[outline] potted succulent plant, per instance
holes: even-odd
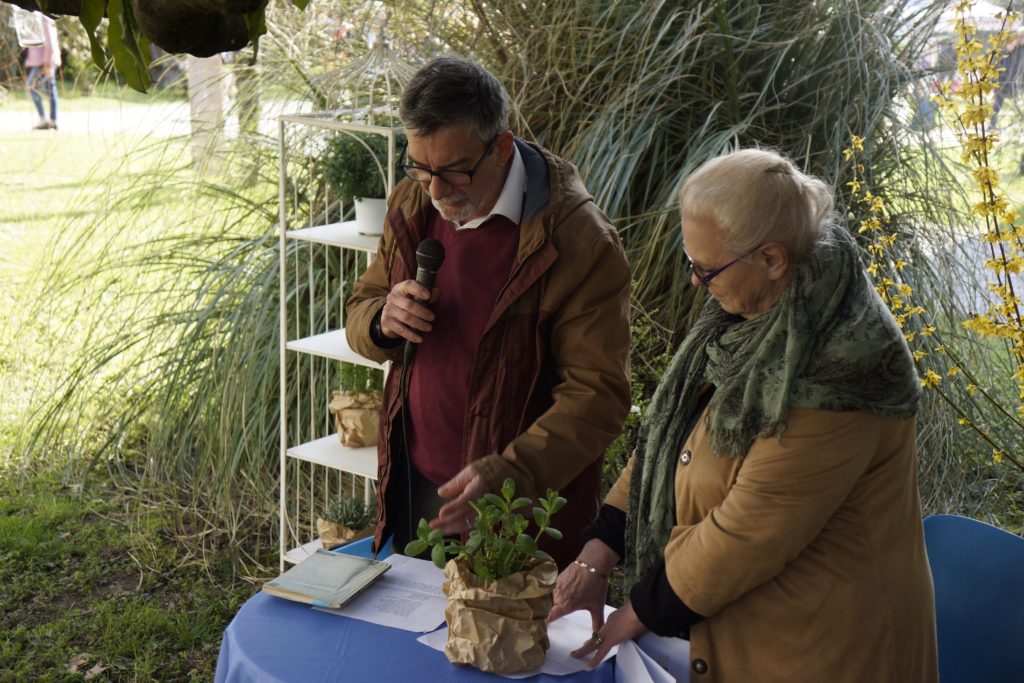
[[[452,663],[471,665],[485,671],[508,674],[531,670],[543,664],[549,645],[546,620],[552,606],[557,567],[549,555],[538,549],[537,543],[543,535],[560,541],[562,533],[549,525],[551,516],[565,505],[566,500],[550,489],[531,511],[537,532],[532,536],[526,533],[530,523],[519,511],[532,506],[533,500],[524,497],[516,498],[513,479],[506,479],[499,494],[489,494],[471,504],[477,515],[475,526],[463,541],[444,537],[440,530],[431,529],[425,520],[420,521],[417,537],[404,548],[407,555],[416,556],[432,546],[431,556],[434,563],[443,568],[447,580],[443,587],[448,600],[445,615],[449,631],[444,653]]]
[[[345,201],[354,201],[357,225],[360,233],[370,235],[382,235],[386,208],[387,139],[381,135],[342,131],[328,141],[323,160],[327,182],[338,197]]]
[[[323,547],[329,549],[369,536],[374,533],[375,509],[373,504],[366,504],[362,499],[352,496],[343,496],[323,511],[323,515],[317,519],[317,529]]]

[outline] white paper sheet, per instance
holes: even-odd
[[[680,682],[666,671],[646,653],[642,650],[632,640],[620,644],[615,663],[615,679],[632,683],[686,683],[686,681]]]
[[[653,633],[648,632],[639,637],[635,642],[641,656],[655,681],[660,680],[654,668],[666,672],[670,681],[677,683],[690,683],[690,642],[680,638],[659,636]]]
[[[321,611],[332,613],[367,622],[413,632],[425,633],[433,630],[443,623],[446,598],[441,588],[444,581],[443,571],[429,561],[395,554],[383,560],[392,565],[392,569],[348,604],[340,609],[316,608]]]
[[[545,663],[539,668],[519,674],[504,675],[505,678],[519,679],[539,674],[558,675],[566,675],[587,669],[586,661],[573,658],[570,653],[583,645],[592,636],[592,624],[590,614],[584,611],[576,611],[549,624],[548,631],[550,647],[546,654]],[[443,651],[447,639],[448,629],[446,627],[420,637],[418,641],[436,650]],[[604,659],[606,660],[617,653],[619,646],[614,646]],[[605,606],[605,617],[614,611],[613,607]]]

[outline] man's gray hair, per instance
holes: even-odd
[[[421,136],[431,134],[439,129],[458,124],[468,124],[482,142],[487,142],[507,129],[510,107],[509,98],[505,89],[495,76],[474,61],[452,56],[443,56],[434,59],[419,70],[404,89],[400,105],[400,115],[406,128]]]

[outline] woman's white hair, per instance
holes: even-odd
[[[773,151],[757,149],[745,149],[726,154],[706,162],[687,178],[679,193],[681,215],[714,220],[724,238],[727,250],[736,255],[747,253],[768,242],[778,242],[786,246],[794,262],[800,263],[826,233],[824,228],[832,219],[834,196],[830,188],[820,179],[804,174],[788,159]]]

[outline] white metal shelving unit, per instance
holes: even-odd
[[[396,137],[402,129],[351,122],[353,111],[279,116],[280,403],[280,569],[303,560],[321,546],[315,532],[316,507],[333,495],[341,495],[344,472],[353,494],[361,480],[364,497],[369,500],[377,473],[376,446],[346,449],[333,431],[325,406],[330,401],[331,363],[349,363],[387,371],[385,367],[355,353],[347,343],[343,324],[346,287],[357,273],[345,264],[355,265],[358,272],[369,265],[377,249],[379,237],[360,234],[354,221],[342,221],[344,205],[330,197],[317,169],[319,151],[329,135],[359,133],[385,136],[388,144],[387,159],[380,160],[388,195],[395,185]],[[334,277],[324,277],[323,291],[316,291],[317,269],[337,267]],[[288,174],[297,168],[310,187],[298,188],[301,181]],[[305,277],[306,288],[291,287],[289,283],[300,282]],[[306,497],[306,509],[300,503]]]

